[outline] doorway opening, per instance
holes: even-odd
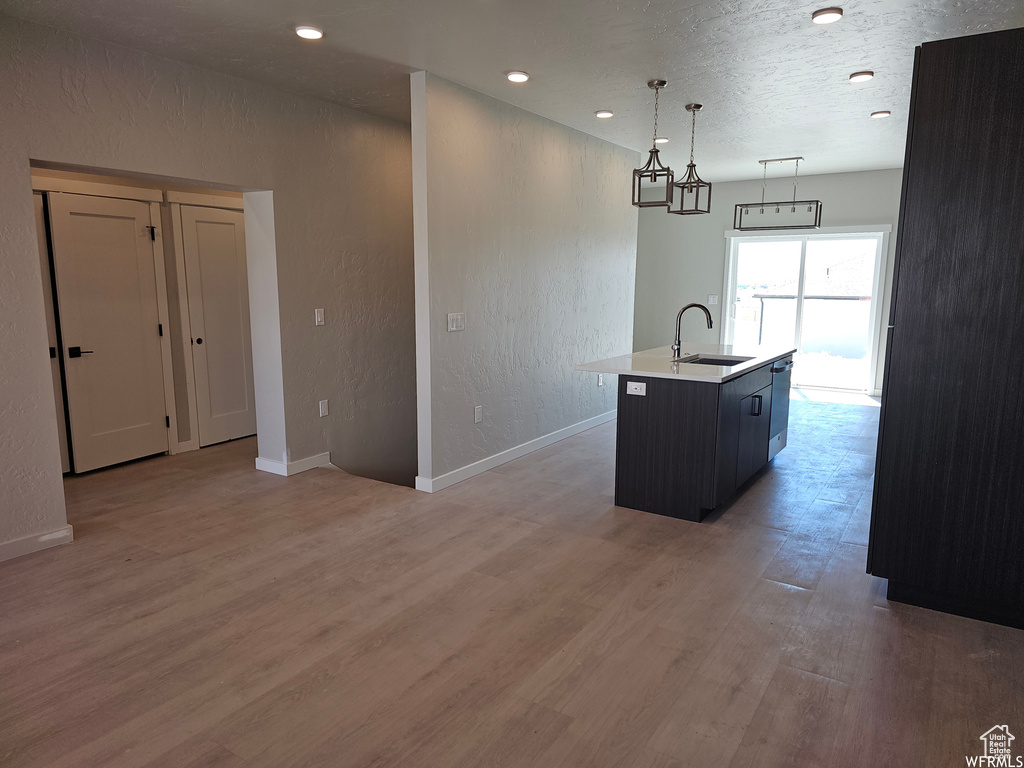
[[[63,472],[80,473],[162,453],[178,453],[257,433],[242,194],[128,177],[119,178],[33,165],[32,179]]]
[[[885,254],[887,250],[888,227],[794,235],[790,233],[752,236],[728,235],[728,257],[724,293],[729,311],[724,313],[723,342],[727,344],[786,346],[796,348],[793,381],[794,387],[868,394],[874,391],[879,339]]]

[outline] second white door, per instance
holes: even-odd
[[[204,446],[255,434],[256,425],[243,216],[241,212],[182,205],[181,209],[182,235],[185,259],[188,302],[196,386],[196,403],[200,445]]]

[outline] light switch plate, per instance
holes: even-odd
[[[646,396],[646,382],[627,382],[626,394],[631,395]]]
[[[320,417],[324,417],[328,415],[328,400],[319,400],[319,413]]]
[[[708,294],[708,305],[717,305],[719,299],[718,295],[712,294]]]
[[[474,423],[482,423],[483,413],[482,406],[476,406],[474,409]]]
[[[449,313],[447,317],[448,319],[448,332],[459,331],[463,331],[465,328],[465,313]]]
[[[603,387],[604,385],[604,374],[602,373],[598,373],[598,377],[597,386],[599,387]]]
[[[318,308],[314,310],[315,314],[315,326],[323,326],[325,323],[324,308]]]

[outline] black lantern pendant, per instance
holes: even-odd
[[[668,213],[684,215],[710,213],[712,184],[702,180],[697,173],[694,158],[695,114],[703,108],[701,104],[691,103],[684,106],[692,114],[691,139],[691,153],[686,176],[672,185],[673,189],[669,199]]]
[[[656,145],[658,121],[658,97],[660,89],[667,85],[666,80],[650,80],[647,86],[655,91],[654,138],[647,163],[641,168],[634,169],[632,187],[632,204],[637,207],[667,207],[671,204],[674,175],[671,169],[661,163]]]

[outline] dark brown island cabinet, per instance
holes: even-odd
[[[868,573],[888,579],[888,599],[1024,628],[1024,30],[1018,29],[923,44],[917,49],[911,99],[867,565]]]
[[[789,402],[789,376],[777,375],[791,366],[791,354],[783,359],[787,367],[780,368],[776,359],[723,383],[619,374],[615,484],[615,505],[699,522],[729,498],[785,445]]]

